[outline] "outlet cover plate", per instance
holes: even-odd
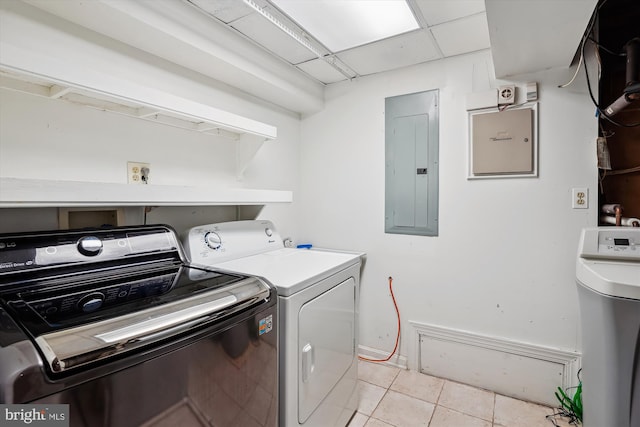
[[[587,209],[589,206],[589,195],[588,188],[572,188],[572,209]]]
[[[150,163],[134,162],[127,162],[127,182],[130,184],[149,184],[150,167]],[[145,175],[143,172],[143,168],[147,168],[147,172]]]

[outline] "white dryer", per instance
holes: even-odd
[[[256,220],[230,222],[198,226],[189,230],[184,240],[185,249],[193,265],[249,274],[263,277],[277,287],[279,303],[279,426],[345,426],[356,411],[358,403],[357,386],[357,363],[359,280],[363,254],[313,249],[285,248],[282,240],[271,221]]]

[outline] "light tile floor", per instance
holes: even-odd
[[[360,402],[358,410],[348,427],[411,427],[415,426],[436,427],[551,427],[555,424],[545,416],[555,413],[553,408],[519,400],[474,387],[412,371],[404,370],[382,364],[359,361],[359,382]],[[557,425],[563,427],[571,426],[566,419],[555,417]]]

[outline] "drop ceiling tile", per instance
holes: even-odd
[[[435,26],[430,29],[438,45],[445,56],[451,56],[476,51],[490,47],[490,42],[487,22],[485,13],[480,14],[446,23]]]
[[[485,11],[485,0],[415,0],[420,10],[428,25],[432,26],[479,13]]]
[[[335,83],[339,81],[346,80],[345,76],[328,63],[321,59],[315,59],[297,65],[298,68],[325,84]]]
[[[253,13],[238,20],[232,23],[231,26],[260,45],[292,64],[296,64],[307,61],[316,57],[313,53],[296,41],[273,24],[257,13]]]
[[[253,11],[241,1],[235,0],[187,0],[201,9],[225,23],[229,23],[242,17],[251,14]]]
[[[440,54],[425,29],[408,33],[352,49],[336,54],[336,56],[352,69],[361,75],[365,75],[399,68],[440,58]]]

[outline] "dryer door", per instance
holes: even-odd
[[[343,282],[303,305],[299,313],[298,362],[298,417],[300,423],[304,423],[313,412],[328,395],[345,374],[355,360],[355,347],[356,319],[355,300],[356,282],[352,277]],[[349,395],[345,395],[344,401],[348,400]]]

